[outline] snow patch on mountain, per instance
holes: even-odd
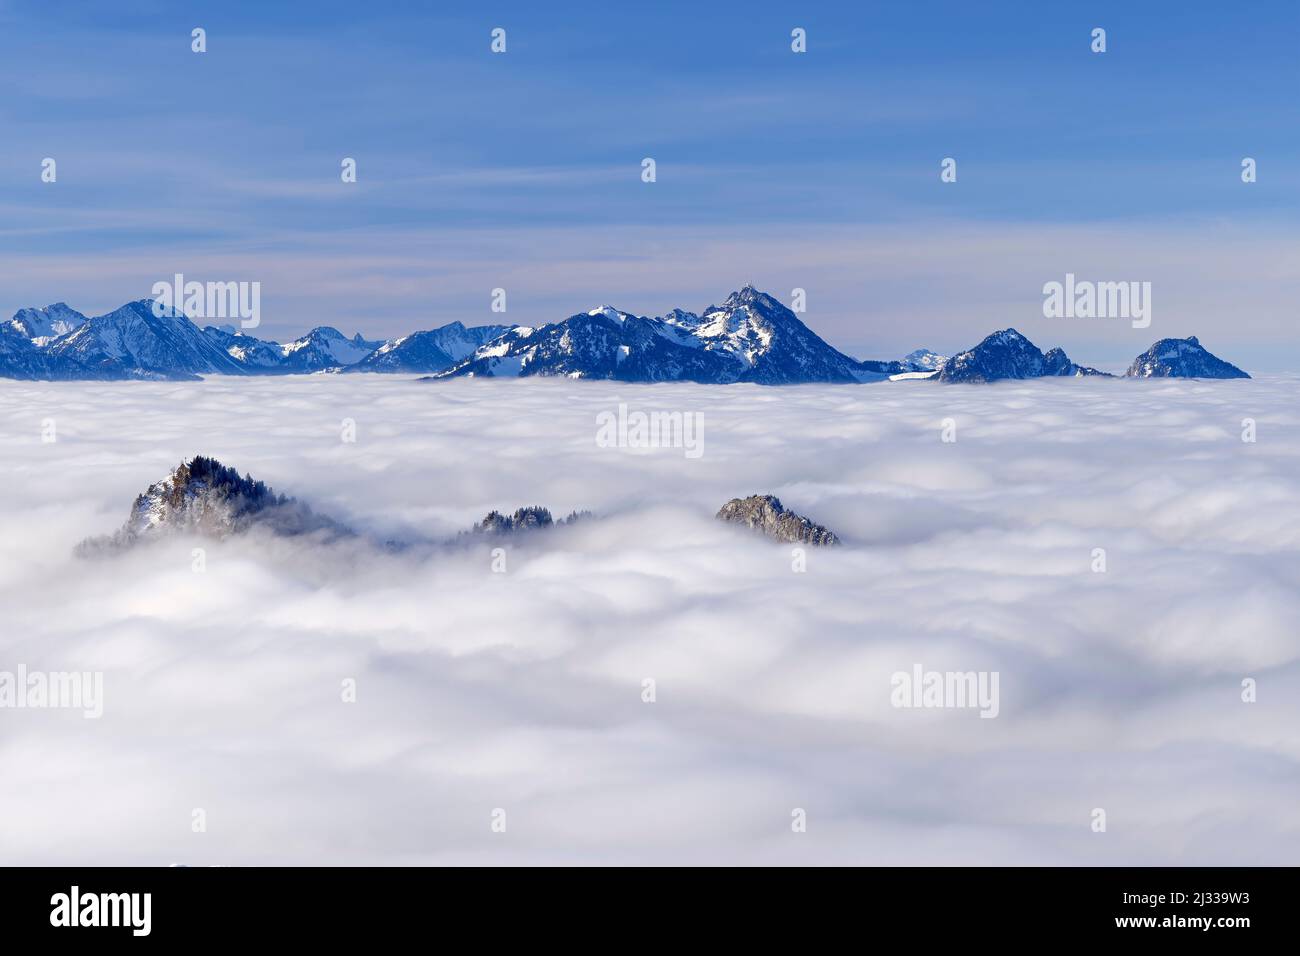
[[[40,309],[30,308],[20,309],[9,322],[12,327],[39,347],[44,346],[57,337],[70,333],[85,323],[87,317],[62,302],[58,302]]]
[[[902,364],[908,367],[910,371],[916,372],[927,371],[937,371],[942,364],[949,358],[922,347],[909,353],[901,359]]]
[[[436,329],[416,332],[381,345],[372,353],[350,367],[351,372],[388,372],[431,373],[440,371],[473,354],[475,350],[508,330],[509,326],[495,325],[468,327],[457,321]]]

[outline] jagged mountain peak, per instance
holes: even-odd
[[[992,333],[973,348],[952,356],[941,365],[936,378],[940,381],[950,383],[985,383],[1008,379],[1022,379],[1067,376],[1106,375],[1098,370],[1073,363],[1062,348],[1056,347],[1044,353],[1031,341],[1016,329],[1009,327]]]
[[[662,321],[670,325],[676,326],[687,329],[693,329],[699,326],[700,320],[700,316],[695,313],[680,309],[674,308],[661,317]]]
[[[719,384],[746,382],[769,385],[813,382],[856,382],[882,377],[829,346],[778,301],[750,286],[731,294],[722,306],[711,306],[700,315],[677,309],[657,319],[640,317],[606,306],[536,329],[514,328],[434,378],[469,376],[516,377],[539,375],[638,381],[690,381]]]
[[[24,308],[17,311],[7,325],[13,330],[38,346],[42,346],[52,340],[75,330],[85,323],[87,317],[60,301],[41,308]]]
[[[1145,352],[1137,357],[1126,372],[1126,377],[1182,377],[1228,379],[1250,377],[1246,372],[1214,355],[1204,348],[1195,335],[1184,339],[1170,338],[1158,340]]]
[[[602,305],[590,310],[586,314],[593,317],[601,316],[615,322],[621,323],[627,318],[632,317],[630,313],[626,313],[610,305]]]
[[[757,289],[751,285],[747,285],[738,290],[732,292],[724,301],[721,306],[712,305],[703,311],[703,315],[724,310],[731,311],[743,309],[754,309],[762,317],[787,316],[794,318],[794,313],[774,297]]]
[[[756,287],[751,283],[747,283],[738,290],[732,292],[727,299],[727,303],[747,304],[758,302],[776,302],[774,298]]]
[[[434,373],[439,372],[474,354],[477,349],[510,330],[510,326],[496,325],[467,327],[462,321],[454,321],[434,329],[415,332],[379,345],[372,353],[348,368],[348,372],[383,372]]]
[[[832,546],[840,543],[840,539],[828,529],[795,512],[786,509],[777,497],[770,494],[731,499],[715,514],[718,520],[729,523],[739,524],[760,532],[775,540],[786,543],[800,543],[818,546]]]
[[[320,326],[313,329],[304,336],[280,347],[286,370],[308,372],[347,367],[359,363],[384,343],[363,340],[359,334],[351,339],[332,326]]]
[[[155,308],[155,300],[147,298],[129,302],[109,313],[89,318],[75,330],[52,341],[43,349],[52,378],[95,379],[117,379],[130,378],[191,380],[204,373],[240,374],[241,366],[207,336],[182,313],[168,307]]]
[[[258,527],[279,535],[297,535],[322,531],[334,536],[346,536],[352,533],[332,520],[313,513],[310,508],[271,489],[267,484],[209,457],[198,455],[177,465],[166,477],[152,484],[134,500],[127,522],[111,537],[86,539],[77,549],[83,555],[115,550],[176,533],[221,538]]]

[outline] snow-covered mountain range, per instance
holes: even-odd
[[[974,347],[942,362],[934,377],[942,382],[990,382],[1008,379],[1023,379],[1060,376],[1096,376],[1113,377],[1108,373],[1072,362],[1061,348],[1054,348],[1044,353],[1017,330],[1011,328],[993,333]],[[1247,373],[1213,355],[1203,348],[1194,336],[1187,339],[1162,339],[1137,358],[1125,374],[1129,377],[1250,378]]]
[[[868,367],[828,345],[776,299],[749,286],[730,295],[721,306],[711,305],[699,314],[676,309],[661,318],[638,317],[606,305],[539,328],[516,327],[487,343],[433,378],[469,376],[514,377],[546,375],[642,382],[682,380],[718,384],[742,382],[770,385],[816,382],[845,383],[880,380],[888,374]]]
[[[153,300],[141,299],[101,316],[89,318],[60,302],[42,309],[23,309],[0,327],[0,376],[30,380],[139,379],[186,380],[208,374],[267,375],[356,370],[431,373],[445,368],[508,328],[500,325],[467,328],[459,322],[392,341],[368,340],[359,334],[349,338],[332,327],[318,327],[288,344],[264,340],[228,325],[201,328],[185,315],[172,309],[155,309]]]
[[[640,317],[606,305],[541,327],[494,325],[467,327],[459,322],[385,341],[346,336],[332,327],[319,327],[287,344],[261,339],[228,325],[200,327],[183,314],[143,299],[91,319],[60,302],[42,309],[23,309],[0,327],[0,377],[37,380],[193,379],[207,374],[260,375],[329,372],[386,372],[424,375],[430,378],[555,376],[635,382],[686,381],[716,384],[743,382],[766,385],[875,382],[890,379],[934,378],[942,382],[989,382],[1006,379],[1107,374],[1072,362],[1059,347],[1044,353],[1013,328],[994,333],[973,348],[948,358],[921,348],[898,360],[858,360],[831,347],[774,297],[748,286],[697,313],[676,309],[659,318]],[[1249,377],[1204,350],[1194,338],[1161,340],[1134,362],[1129,376]]]

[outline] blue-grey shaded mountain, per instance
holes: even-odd
[[[906,367],[905,371],[937,371],[947,360],[947,356],[940,355],[928,349],[916,349],[902,358],[901,363]]]
[[[363,339],[359,333],[350,339],[333,327],[317,327],[304,336],[281,347],[283,359],[281,370],[290,373],[303,373],[345,368],[354,365],[383,345],[383,341],[368,341]]]
[[[276,342],[259,339],[229,325],[218,327],[208,326],[203,329],[204,335],[244,369],[245,374],[279,374],[286,371],[282,346]]]
[[[857,368],[862,372],[873,373],[882,377],[898,374],[914,370],[909,364],[901,360],[862,360],[857,363]],[[869,380],[864,377],[858,380]]]
[[[1026,379],[1053,376],[1069,376],[1108,375],[1095,369],[1073,363],[1062,349],[1054,348],[1045,354],[1017,330],[1010,328],[991,334],[972,349],[954,355],[941,365],[937,377],[939,381],[953,383],[984,383],[1010,379]]]
[[[40,309],[32,308],[20,309],[8,323],[13,329],[32,341],[34,345],[41,346],[58,337],[70,333],[86,322],[86,316],[70,308],[63,301]]]
[[[1126,377],[1183,377],[1225,379],[1251,378],[1246,372],[1212,354],[1201,345],[1196,337],[1192,336],[1185,339],[1167,338],[1158,341],[1136,358],[1126,373]]]
[[[346,369],[351,372],[430,373],[439,372],[468,357],[486,343],[509,331],[510,326],[494,325],[467,327],[458,321],[432,330],[415,332],[409,335],[380,345],[368,355]]]
[[[898,360],[863,360],[859,362],[859,367],[862,371],[879,373],[882,377],[907,374],[914,377],[916,373],[935,373],[948,358],[927,349],[917,349]]]
[[[382,342],[365,340],[359,333],[350,339],[333,327],[317,327],[304,336],[286,344],[257,338],[230,325],[216,327],[210,326],[203,329],[203,334],[239,366],[244,375],[302,374],[341,369],[356,363],[380,346]]]
[[[88,319],[73,331],[57,338],[44,348],[48,377],[56,379],[166,379],[191,380],[202,374],[241,374],[244,370],[184,315],[172,309],[160,309],[161,315],[155,314],[153,301],[146,299],[129,303],[110,313]]]
[[[0,374],[10,378],[25,380],[49,379],[48,369],[49,363],[44,351],[36,345],[23,329],[15,327],[12,323],[6,323],[0,327]]]
[[[204,374],[273,375],[345,370],[426,373],[443,370],[508,328],[496,325],[468,328],[458,321],[427,332],[419,332],[390,343],[355,335],[350,339],[333,327],[319,327],[287,344],[261,339],[231,325],[200,327],[174,308],[154,310],[154,300],[144,299],[89,319],[60,302],[42,309],[24,308],[0,326],[0,377],[33,380],[192,380]]]

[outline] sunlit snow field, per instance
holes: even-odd
[[[1296,862],[1300,851],[1300,376],[1222,382],[1057,380],[962,387],[925,382],[781,388],[619,384],[554,380],[417,382],[409,377],[347,375],[209,380],[197,384],[0,382],[0,670],[103,671],[105,712],[0,709],[0,863],[273,864],[576,862],[1249,864]],[[121,526],[137,493],[198,453],[212,455],[378,538],[451,538],[494,508],[591,509],[593,520],[508,545],[505,573],[493,573],[489,543],[390,554],[360,541],[329,546],[254,537],[220,543],[176,541],[96,562],[72,557],[77,541]],[[844,548],[809,551],[806,573],[793,572],[791,549],[713,520],[728,498],[768,492],[842,536]],[[889,677],[912,668],[1000,672],[1000,713],[894,709]],[[704,454],[597,447],[596,415],[628,408],[703,413]],[[1258,702],[1242,702],[1242,679],[1257,681]],[[791,832],[793,809],[807,811],[807,833]],[[206,547],[206,571],[192,571],[192,547]],[[1093,808],[1106,810],[1107,832],[1092,832]],[[1241,441],[1244,418],[1256,420],[1257,442]],[[656,680],[657,701],[642,702],[643,679]],[[494,809],[506,810],[506,833],[491,830]],[[940,441],[945,417],[955,421],[956,442]],[[207,832],[192,832],[194,809],[206,811]],[[356,679],[357,702],[340,699],[347,678]],[[356,442],[341,441],[344,419],[355,420]],[[1095,548],[1106,549],[1106,572],[1093,572]]]

